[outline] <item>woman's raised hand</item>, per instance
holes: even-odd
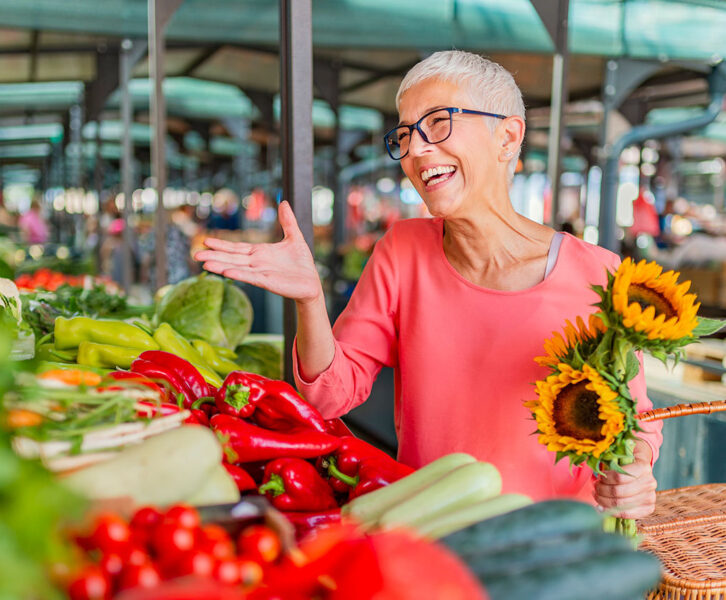
[[[194,259],[204,262],[203,269],[226,277],[254,285],[304,304],[314,301],[322,295],[322,288],[312,255],[297,224],[294,214],[288,202],[282,201],[278,210],[278,217],[284,233],[284,238],[281,242],[255,244],[230,242],[213,238],[205,238],[204,243],[208,249],[197,252]]]

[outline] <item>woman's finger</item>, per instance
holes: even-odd
[[[240,254],[211,250],[203,250],[196,253],[194,257],[197,261],[218,262],[226,262],[232,264],[249,264],[250,256],[246,254]]]
[[[605,498],[597,499],[599,505],[612,512],[615,516],[625,518],[642,518],[652,513],[655,508],[656,497],[654,492],[652,493],[645,493],[623,500],[617,502],[610,498]]]
[[[215,238],[205,238],[203,242],[206,247],[215,250],[223,251],[236,254],[248,254],[251,250],[253,246],[252,244],[241,242],[232,242]]]
[[[651,476],[630,481],[619,485],[610,485],[599,482],[596,483],[594,489],[597,496],[618,499],[627,498],[645,492],[655,491],[657,484],[656,480]]]

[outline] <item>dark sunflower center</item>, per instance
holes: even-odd
[[[669,319],[677,316],[677,312],[668,300],[660,293],[642,284],[632,283],[628,289],[628,302],[631,303],[635,302],[639,304],[643,310],[651,306],[655,307],[656,316],[663,314]]]
[[[558,394],[553,403],[553,415],[557,432],[561,435],[568,436],[578,439],[586,439],[597,441],[604,439],[601,430],[605,422],[599,417],[599,397],[597,393],[586,389],[587,380],[576,384],[571,384],[563,388]]]

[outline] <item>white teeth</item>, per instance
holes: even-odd
[[[433,177],[435,176],[453,172],[456,170],[454,166],[439,166],[428,169],[421,173],[422,182],[426,183]]]

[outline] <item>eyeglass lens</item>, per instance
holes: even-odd
[[[426,142],[434,144],[444,141],[451,134],[451,115],[448,110],[442,109],[425,116],[419,124],[420,130],[423,132]],[[410,128],[402,126],[389,133],[387,137],[388,148],[394,158],[398,158],[404,155],[408,152],[412,134]]]

